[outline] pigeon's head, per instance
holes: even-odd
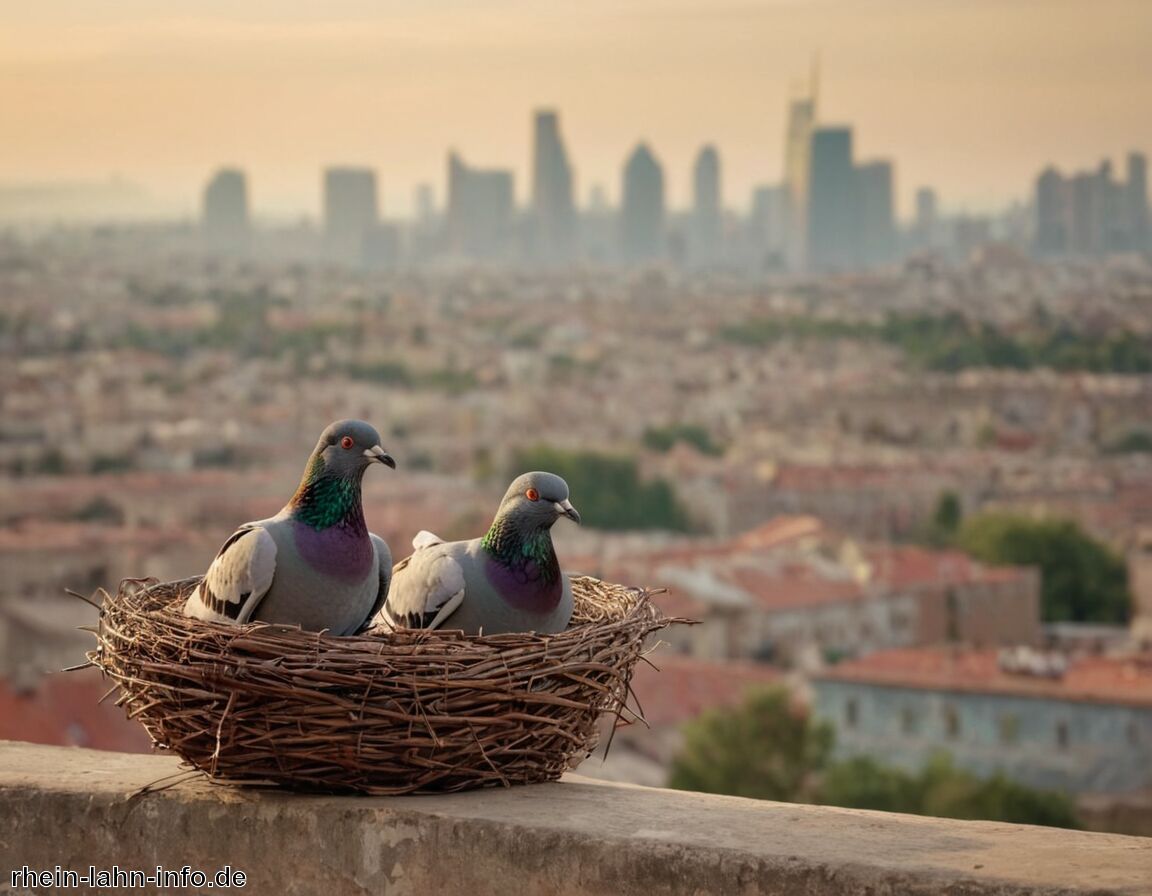
[[[370,464],[378,462],[395,469],[395,460],[381,447],[379,434],[374,427],[363,421],[350,419],[333,422],[322,433],[316,447],[314,456],[322,460],[324,472],[347,478],[358,478]]]
[[[569,500],[569,487],[563,478],[551,473],[538,471],[523,474],[511,483],[501,503],[499,515],[509,516],[528,525],[533,525],[548,528],[562,515],[580,524],[580,515]]]

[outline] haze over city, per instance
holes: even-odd
[[[916,184],[934,184],[946,208],[983,211],[1025,198],[1033,176],[1047,163],[1073,169],[1152,144],[1152,119],[1138,113],[1152,102],[1152,56],[1146,51],[1152,7],[1142,0],[1033,0],[716,3],[367,2],[246,4],[177,1],[159,6],[138,1],[102,7],[60,2],[6,8],[0,15],[0,104],[11,111],[0,145],[0,185],[125,178],[172,212],[193,213],[207,172],[223,163],[248,170],[255,209],[264,214],[318,214],[321,167],[336,163],[377,168],[385,215],[407,216],[416,184],[430,182],[442,198],[445,153],[453,147],[477,165],[515,169],[518,201],[527,198],[530,143],[528,111],[543,105],[561,110],[581,205],[596,184],[617,202],[622,161],[638,139],[648,141],[668,172],[668,197],[674,207],[689,203],[691,162],[702,143],[715,143],[724,161],[724,204],[743,209],[755,184],[780,180],[787,99],[820,53],[822,122],[854,124],[860,154],[892,156],[898,164],[897,209],[907,216]]]

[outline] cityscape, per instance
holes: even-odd
[[[705,112],[683,107],[691,163],[644,115],[658,107],[627,108],[613,127],[612,180],[571,124],[590,117],[568,94],[525,102],[507,144],[436,109],[390,116],[398,144],[418,130],[444,145],[426,166],[377,164],[349,126],[347,156],[326,149],[305,192],[319,202],[286,214],[258,162],[231,163],[223,128],[180,167],[185,206],[156,210],[136,200],[134,180],[41,189],[50,176],[7,163],[0,198],[0,739],[147,753],[149,737],[115,705],[96,671],[59,672],[82,662],[95,612],[64,590],[89,594],[128,578],[180,579],[202,573],[235,525],[277,512],[321,429],[346,416],[372,422],[398,466],[365,481],[365,519],[401,560],[421,529],[455,540],[481,535],[513,476],[537,468],[564,475],[584,524],[554,531],[563,569],[645,589],[665,614],[694,621],[664,630],[630,685],[646,723],[622,725],[578,773],[611,781],[786,801],[1152,836],[1152,252],[1146,136],[1127,105],[1116,130],[1080,135],[1074,151],[982,131],[972,139],[1014,146],[1016,188],[981,206],[957,196],[955,173],[937,180],[901,141],[828,103],[833,55],[824,50],[770,109],[772,150],[722,139]],[[798,771],[788,783],[747,771],[755,754]],[[514,141],[529,165],[490,161]],[[749,78],[724,82],[733,97],[765,84]],[[970,176],[1005,183],[985,164]]]
[[[917,255],[961,259],[992,242],[1043,258],[1098,257],[1148,251],[1152,243],[1149,216],[1146,154],[1132,150],[1126,157],[1123,177],[1118,179],[1108,158],[1093,169],[1065,175],[1050,166],[1041,171],[1027,197],[994,214],[943,214],[939,194],[930,185],[915,188],[912,220],[897,219],[896,163],[889,159],[856,159],[852,126],[822,124],[818,116],[816,75],[811,86],[787,106],[784,165],[780,182],[755,187],[744,210],[725,209],[722,199],[722,155],[712,143],[701,146],[691,170],[691,208],[671,210],[665,193],[666,172],[654,148],[642,141],[622,163],[617,209],[609,205],[603,184],[593,185],[586,205],[577,203],[575,166],[567,153],[557,110],[545,109],[533,113],[530,195],[527,207],[517,207],[514,170],[470,166],[456,150],[449,151],[441,208],[434,183],[416,187],[414,219],[385,220],[378,199],[377,172],[368,167],[331,167],[323,171],[322,218],[309,248],[317,259],[366,268],[469,262],[560,269],[579,264],[625,267],[665,262],[689,270],[733,271],[746,274],[846,272],[877,269]],[[201,222],[206,251],[238,257],[301,251],[302,233],[261,233],[256,247],[246,171],[222,167],[204,189]]]

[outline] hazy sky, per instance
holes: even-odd
[[[330,163],[366,164],[379,170],[386,213],[407,213],[415,182],[431,181],[442,199],[446,149],[453,145],[473,164],[515,167],[520,196],[527,187],[531,110],[541,104],[558,107],[582,202],[595,182],[617,197],[622,160],[639,138],[648,141],[663,164],[673,203],[687,200],[693,155],[709,140],[720,149],[727,203],[744,208],[751,185],[779,179],[788,86],[806,74],[814,50],[822,56],[821,120],[856,125],[857,157],[894,157],[902,207],[918,184],[933,183],[948,206],[979,208],[1024,195],[1040,165],[1083,167],[1136,148],[1152,152],[1152,0],[387,0],[35,0],[0,0],[0,183],[125,176],[192,207],[211,169],[224,162],[247,168],[256,210],[317,209],[321,166]]]

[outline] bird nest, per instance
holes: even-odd
[[[120,707],[143,724],[157,747],[173,752],[217,782],[273,784],[300,789],[388,794],[443,791],[554,780],[586,758],[598,743],[602,713],[633,722],[640,715],[627,707],[631,674],[650,634],[675,622],[653,606],[650,592],[578,576],[572,580],[575,608],[570,628],[556,635],[508,634],[470,637],[458,632],[403,631],[342,637],[261,623],[233,626],[186,618],[180,610],[199,578],[169,583],[126,580],[115,597],[105,595],[90,661],[115,682]]]

